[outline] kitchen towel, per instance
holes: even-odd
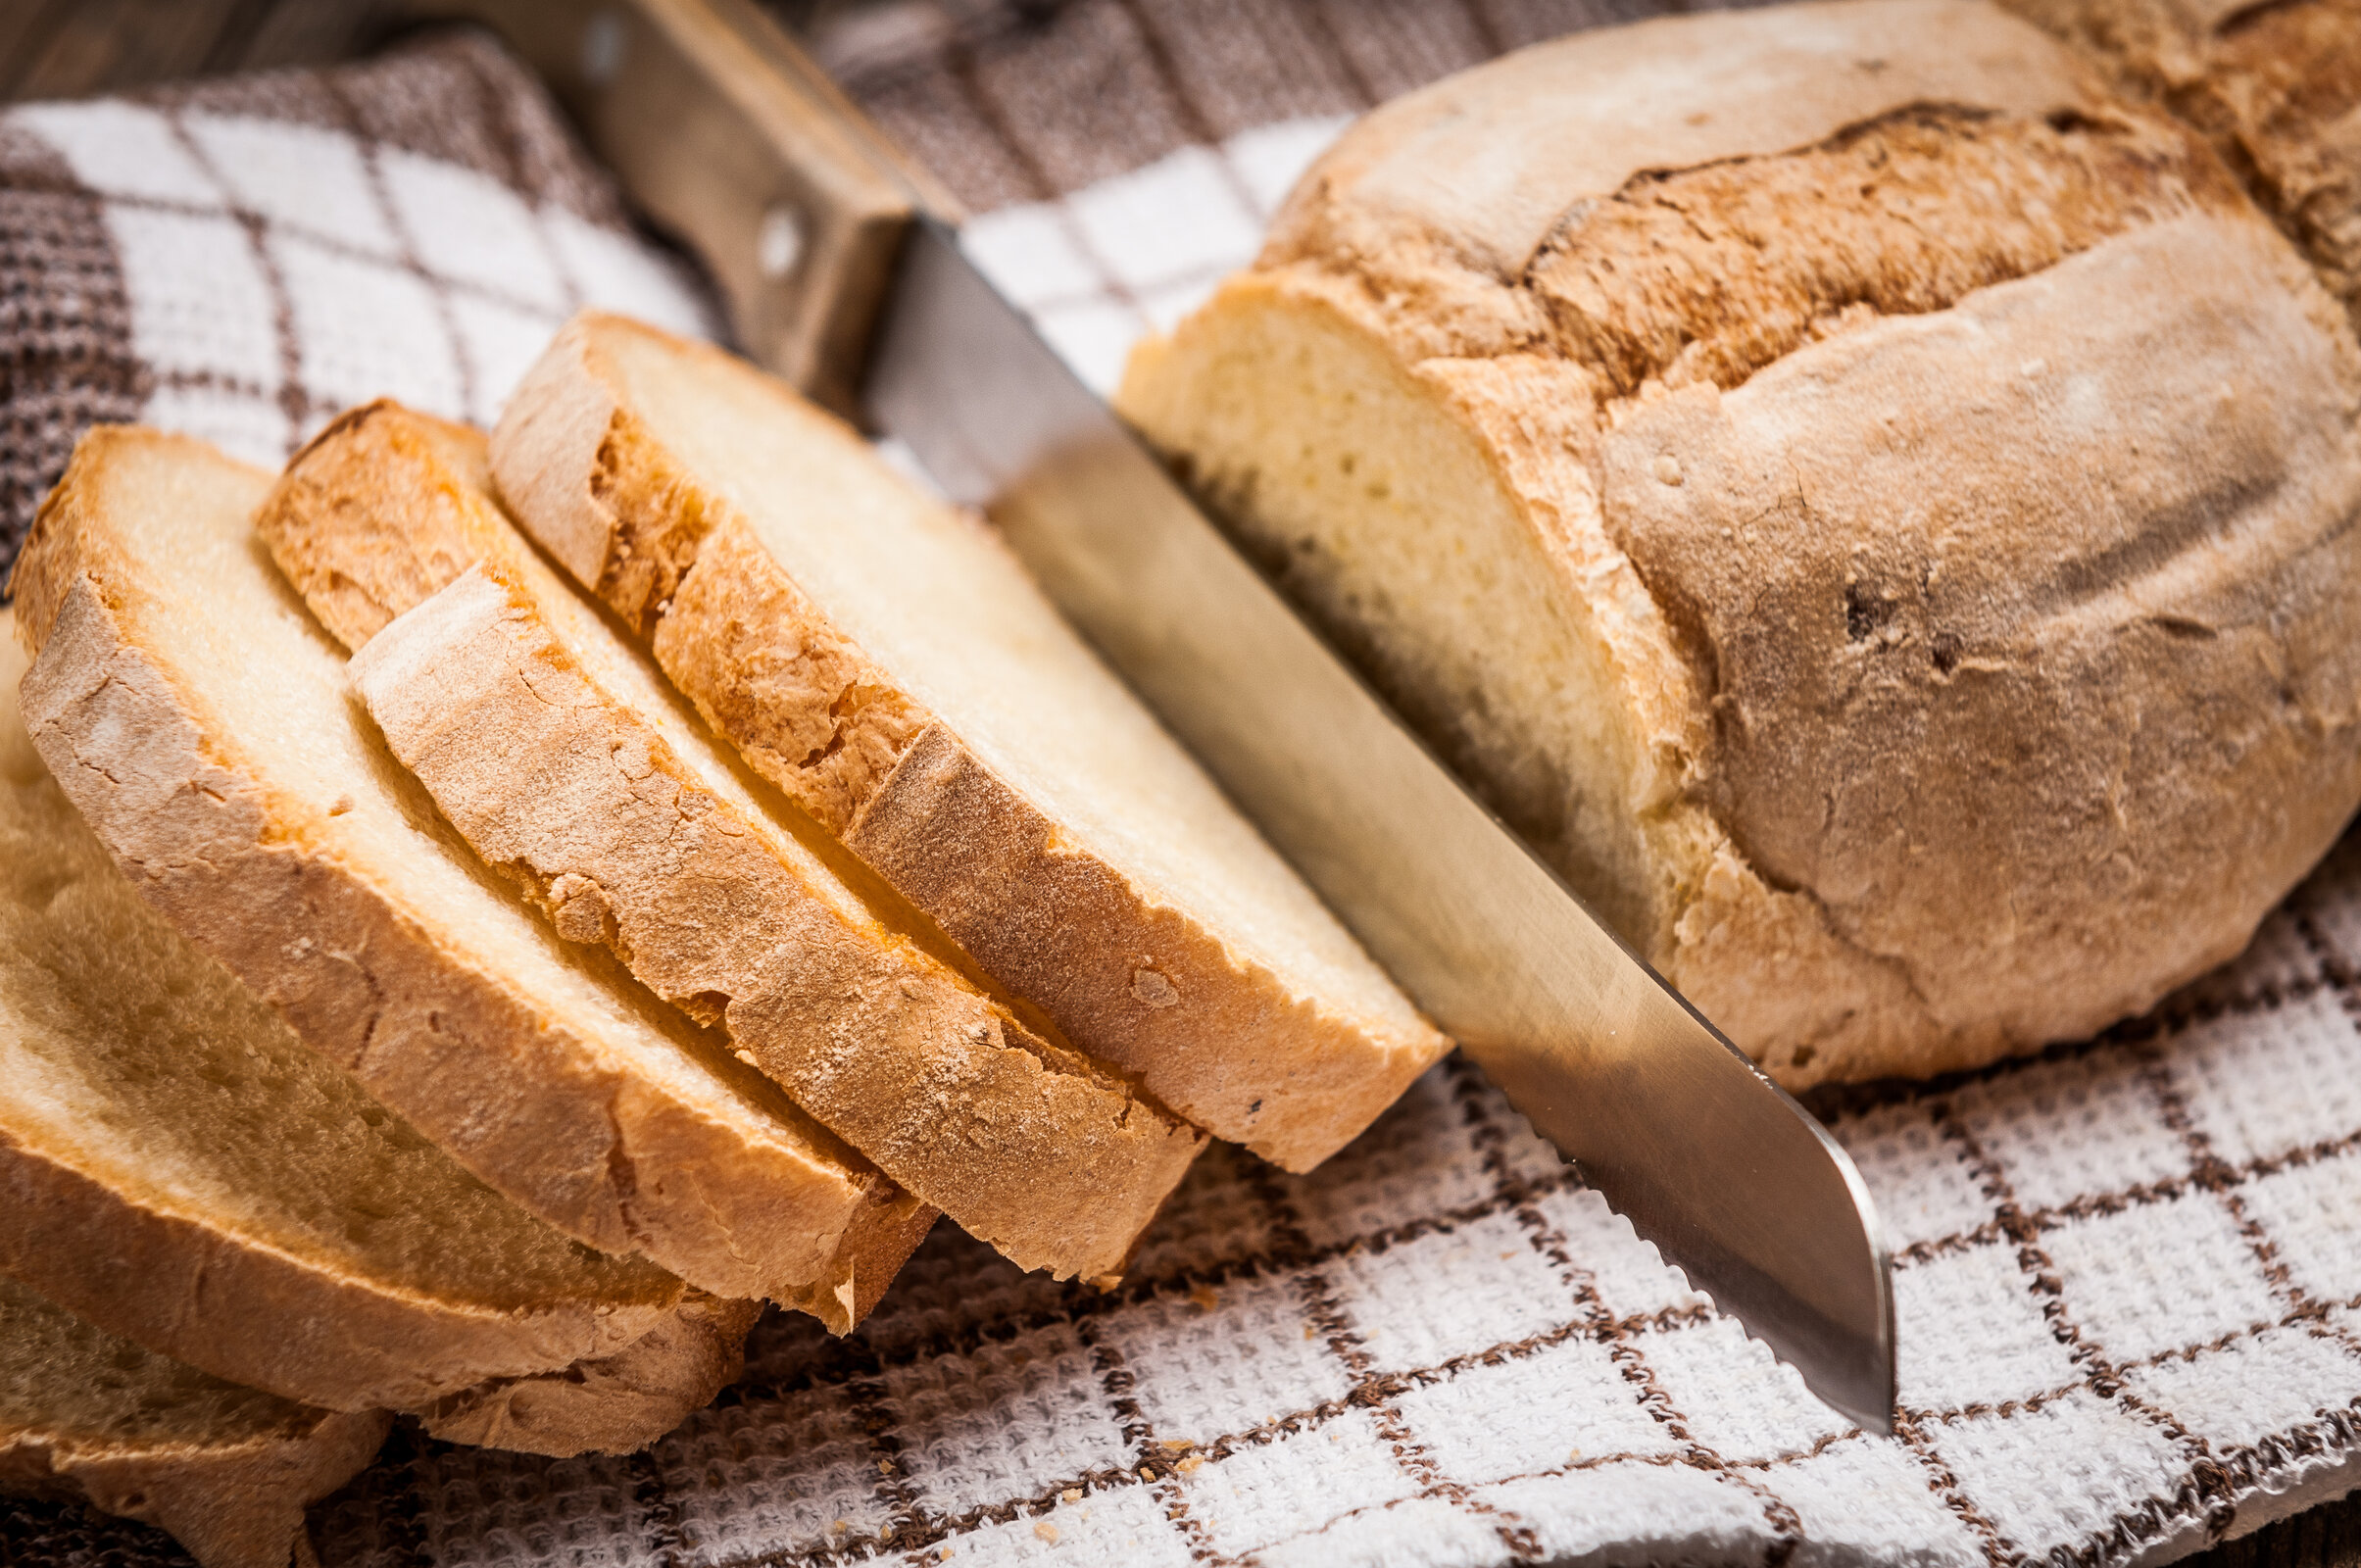
[[[6,568],[79,432],[93,422],[140,421],[203,436],[239,458],[274,468],[342,408],[385,394],[449,417],[486,424],[560,323],[584,304],[630,312],[679,331],[712,332],[707,291],[691,271],[632,232],[612,183],[581,155],[552,105],[516,63],[482,37],[458,33],[340,71],[265,74],[91,102],[21,106],[0,113],[0,569]]]
[[[1903,1423],[1892,1441],[1854,1433],[1638,1241],[1463,1061],[1437,1067],[1364,1138],[1305,1178],[1216,1147],[1178,1193],[1118,1291],[1048,1284],[942,1226],[860,1333],[842,1341],[778,1312],[757,1329],[744,1381],[645,1454],[555,1462],[395,1438],[380,1462],[316,1515],[329,1564],[1282,1564],[2161,1562],[2361,1483],[2361,839],[2349,839],[2232,965],[2107,1038],[1932,1085],[1857,1091],[1821,1102],[1875,1191],[1896,1254]],[[692,277],[639,236],[514,66],[481,43],[446,42],[370,66],[0,114],[0,529],[21,528],[82,423],[126,416],[178,425],[272,463],[343,402],[387,391],[479,422],[572,303],[589,299],[686,328],[711,319]],[[890,5],[854,11],[817,41],[841,80],[977,210],[968,242],[1085,374],[1105,385],[1137,334],[1170,320],[1247,255],[1288,181],[1358,106],[1522,41],[1619,16],[1572,5],[1071,0],[1068,5]],[[0,1537],[18,1559],[174,1560],[163,1537],[63,1506],[0,1501]]]

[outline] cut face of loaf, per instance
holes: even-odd
[[[963,957],[811,819],[737,765],[637,652],[509,526],[484,484],[480,436],[382,403],[344,416],[295,461],[264,526],[295,579],[369,612],[401,612],[352,660],[352,682],[390,746],[487,863],[506,868],[567,940],[610,947],[657,993],[723,1027],[736,1047],[897,1180],[1024,1266],[1088,1277],[1111,1276],[1204,1142],[1201,1134],[1037,1032],[959,971]],[[431,579],[471,559],[482,565],[427,596]]]
[[[1295,1170],[1308,1169],[1359,1131],[1447,1047],[1334,919],[1061,621],[994,535],[915,491],[846,428],[738,360],[624,320],[591,315],[571,322],[519,388],[493,438],[495,478],[523,527],[652,645],[658,662],[718,733],[1079,1048],[1120,1069],[1198,1125]]]
[[[368,1097],[350,1076],[305,1049],[268,1007],[172,929],[118,873],[32,751],[15,694],[25,664],[12,638],[0,645],[0,1170],[10,1222],[0,1229],[0,1268],[110,1331],[222,1377],[335,1409],[419,1408],[434,1431],[472,1430],[461,1415],[525,1384],[571,1418],[500,1428],[512,1446],[564,1453],[651,1442],[728,1381],[753,1308],[712,1301],[642,1261],[599,1254],[525,1216]],[[650,1399],[619,1400],[599,1390],[628,1375],[671,1411],[659,1425]]]
[[[2020,22],[1956,0],[1868,0],[1667,20],[1559,40],[1440,83],[1370,115],[1303,178],[1255,263],[1170,335],[1137,350],[1118,402],[1309,611],[1641,952],[1784,1083],[1939,1072],[2099,1028],[2228,956],[2331,841],[2361,796],[2361,362],[2336,309],[2194,137],[2109,101],[2065,52]]]
[[[280,1010],[302,1039],[477,1176],[535,1216],[605,1252],[638,1252],[717,1296],[777,1298],[849,1329],[922,1233],[931,1215],[794,1106],[769,1082],[641,990],[599,953],[561,946],[458,841],[376,738],[346,686],[343,659],[273,570],[249,522],[271,480],[196,443],[136,429],[94,430],[37,519],[16,576],[20,634],[40,653],[24,688],[33,737],[75,806],[149,904]]]
[[[333,1492],[366,1466],[381,1445],[392,1420],[385,1412],[334,1412],[296,1403],[221,1380],[106,1333],[13,1281],[0,1276],[0,1491],[76,1501],[154,1525],[175,1536],[203,1568],[287,1568],[295,1556],[306,1505]]]
[[[2361,0],[2284,0],[2275,4],[2241,4],[2227,0],[2003,0],[2007,7],[2085,51],[2112,72],[2121,85],[2197,127],[2306,256],[2361,327]]]

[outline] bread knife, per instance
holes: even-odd
[[[643,211],[699,254],[720,284],[743,348],[822,401],[904,444],[953,500],[985,508],[1053,600],[1409,994],[1614,1208],[1840,1413],[1871,1432],[1892,1432],[1895,1356],[1888,1252],[1870,1195],[1846,1152],[1592,912],[1558,876],[1473,796],[1295,611],[959,250],[953,202],[880,134],[752,0],[623,0],[591,8],[556,0],[457,0],[457,13],[493,24],[542,73]]]

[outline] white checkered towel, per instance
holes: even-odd
[[[1469,1066],[1448,1062],[1326,1168],[1298,1179],[1217,1147],[1177,1194],[1119,1291],[1049,1285],[943,1226],[858,1335],[831,1342],[807,1319],[773,1313],[757,1332],[746,1380],[644,1455],[559,1463],[445,1446],[400,1432],[376,1466],[319,1512],[321,1556],[331,1564],[1204,1563],[1483,1565],[1521,1561],[1960,1563],[2164,1561],[2361,1481],[2361,839],[2356,837],[2267,926],[2246,957],[2107,1040],[1948,1082],[1828,1102],[1879,1199],[1897,1254],[1903,1423],[1891,1442],[1849,1432],[1582,1188]],[[61,420],[89,406],[186,424],[271,459],[341,401],[390,389],[479,420],[574,297],[693,322],[696,295],[620,226],[606,194],[516,81],[439,109],[435,136],[391,127],[358,74],[337,78],[344,111],[307,85],[0,116],[0,421],[41,386]],[[1168,318],[1246,253],[1270,203],[1340,119],[1281,57],[1284,116],[1254,125],[1251,106],[1169,114],[1136,164],[1032,192],[1001,187],[969,240],[1077,364],[1103,384],[1147,322]],[[1020,26],[854,38],[837,55],[854,89],[919,146],[953,120],[1024,127],[994,84],[1049,80],[1086,44],[1101,82],[1210,79],[1186,49],[1195,0],[1081,0]],[[128,1563],[170,1559],[161,1537],[49,1505],[0,1504],[0,1536],[27,1561],[104,1550]],[[89,313],[131,323],[110,358],[44,359],[25,326],[73,303],[22,303],[63,277]],[[22,286],[8,274],[35,198],[41,222],[73,221],[77,265]],[[1056,149],[965,150],[976,168],[1057,169]],[[501,244],[468,251],[438,220],[501,213]],[[426,58],[451,82],[509,68],[481,50]],[[1158,100],[1105,93],[1138,123]],[[961,191],[980,208],[994,192],[971,168]],[[201,293],[173,257],[215,268]]]

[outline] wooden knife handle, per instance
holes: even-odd
[[[753,357],[839,413],[854,415],[868,344],[908,222],[920,210],[958,220],[956,202],[900,153],[753,0],[417,0],[418,18],[477,21],[493,27],[540,74],[639,209],[694,251],[717,281],[741,346]]]

